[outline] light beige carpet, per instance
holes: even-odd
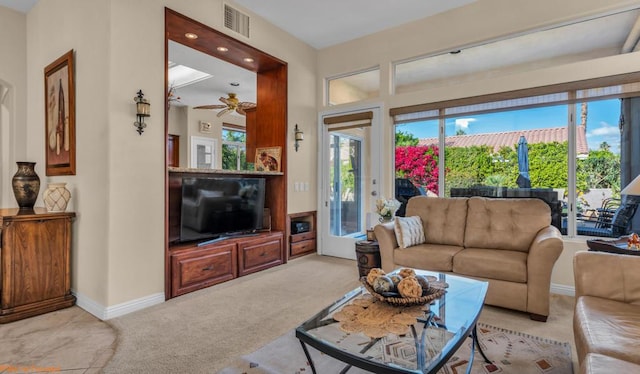
[[[173,299],[162,304],[108,321],[119,332],[116,353],[103,370],[107,373],[165,373],[178,372],[201,373],[216,373],[228,366],[237,358],[255,351],[289,331],[350,290],[359,286],[356,261],[314,255],[310,255],[290,261],[286,264]],[[491,325],[563,342],[573,342],[572,325],[573,297],[551,295],[551,315],[547,323],[531,321],[526,314],[487,306],[483,310],[480,321]],[[573,367],[577,368],[573,351],[574,362]]]
[[[230,363],[232,359],[256,350],[301,323],[320,309],[333,302],[346,292],[358,286],[358,274],[356,262],[324,256],[311,255],[293,260],[283,265],[172,299],[162,304],[114,319],[109,321],[118,332],[118,344],[114,356],[105,368],[105,373],[216,373]]]
[[[483,351],[492,362],[487,364],[476,350],[471,371],[472,374],[503,373],[532,374],[572,374],[571,347],[569,343],[564,343],[529,335],[479,323],[477,328],[479,341]],[[295,374],[311,372],[311,368],[292,329],[286,334],[256,351],[239,359],[230,367],[222,370],[220,374]],[[413,338],[410,334],[402,338],[392,335],[388,338],[384,338],[365,353],[371,357],[375,357],[377,362],[389,362],[401,365],[415,365],[416,352]],[[438,374],[456,374],[466,372],[470,356],[471,338],[467,338],[465,342],[438,372]],[[309,346],[309,349],[317,373],[338,373],[347,365],[310,347]],[[371,340],[362,334],[337,333],[345,336],[340,339],[344,345],[346,341],[352,341],[360,349]],[[427,347],[439,346],[442,329],[430,329],[431,334],[427,334],[427,340],[435,343]],[[348,374],[363,374],[369,372],[358,368],[350,368]],[[428,349],[427,362],[431,362],[431,357],[435,357],[436,352]],[[340,330],[335,326],[329,325],[322,328]]]

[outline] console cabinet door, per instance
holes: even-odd
[[[257,239],[238,242],[239,268],[239,274],[240,276],[262,270],[283,263],[283,233],[278,233]]]
[[[0,209],[0,323],[6,323],[64,308],[72,306],[77,298],[70,293],[70,262],[72,218],[76,215],[70,212],[49,213],[40,208],[26,212],[21,212],[16,209]]]
[[[237,269],[237,264],[236,245],[232,243],[224,245],[218,245],[171,255],[172,269],[172,297],[176,296],[219,283],[236,278],[238,274]]]
[[[12,239],[4,249],[11,252],[11,277],[12,291],[6,306],[16,307],[66,295],[70,288],[68,273],[68,239],[67,234],[69,230],[66,226],[69,221],[60,219],[44,220],[22,221],[13,222],[11,229],[5,234]]]

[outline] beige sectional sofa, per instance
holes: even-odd
[[[584,252],[577,252],[574,258],[575,295],[576,301],[573,324],[576,349],[581,373],[640,373],[640,351],[637,346],[640,341],[640,256],[620,255],[598,252]]]
[[[535,320],[546,321],[549,311],[550,278],[553,267],[563,249],[563,244],[559,230],[551,225],[550,207],[540,199],[500,199],[479,197],[461,198],[438,198],[419,196],[409,199],[406,210],[406,216],[419,216],[422,221],[426,243],[399,249],[393,222],[377,225],[374,230],[380,249],[382,268],[388,272],[398,267],[410,267],[460,275],[488,281],[489,287],[485,303],[526,312]]]

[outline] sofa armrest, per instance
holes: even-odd
[[[576,299],[581,296],[594,296],[634,304],[640,304],[640,256],[612,254],[611,253],[582,251],[576,253],[573,260]]]
[[[374,229],[374,234],[379,245],[381,261],[381,266],[384,271],[388,273],[395,269],[395,264],[393,258],[393,252],[398,246],[397,240],[395,235],[394,226],[394,222],[385,223],[376,225]]]
[[[562,236],[559,230],[553,226],[547,226],[539,231],[535,237],[530,247],[527,262],[527,281],[528,297],[527,312],[543,316],[549,316],[549,299],[551,275],[555,263],[559,257],[563,249],[563,245]]]

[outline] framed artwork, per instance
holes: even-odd
[[[256,148],[256,152],[255,171],[274,171],[278,172],[281,171],[281,147],[276,147]]]
[[[75,93],[73,55],[75,51],[71,50],[44,68],[45,90],[45,144],[46,176],[65,175],[76,175],[75,154]]]

